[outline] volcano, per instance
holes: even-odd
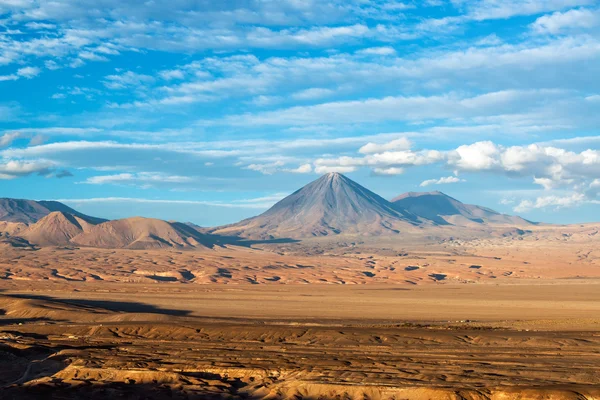
[[[280,201],[261,215],[227,226],[215,228],[212,233],[224,235],[233,235],[256,239],[317,237],[342,234],[380,235],[414,229],[429,222],[421,219],[416,215],[396,207],[390,202],[339,173],[329,173],[312,182]]]

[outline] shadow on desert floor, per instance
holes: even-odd
[[[228,389],[221,393],[216,393],[214,387],[201,388],[193,390],[183,390],[160,384],[137,384],[133,381],[125,383],[92,384],[85,381],[78,385],[72,385],[61,382],[53,382],[49,384],[39,384],[31,386],[14,386],[4,390],[3,399],[10,400],[35,400],[43,398],[54,399],[95,399],[102,400],[116,398],[133,400],[150,399],[160,400],[165,399],[208,400],[237,399],[258,400],[264,397],[236,393],[237,389],[224,381],[222,386],[228,386]],[[303,399],[310,400],[313,398],[303,397]]]
[[[104,311],[132,313],[138,313],[157,314],[171,316],[188,316],[192,311],[175,309],[167,309],[152,305],[138,302],[131,302],[102,300],[80,299],[70,299],[60,298],[42,295],[26,294],[11,294],[6,296],[12,298],[28,300],[36,300],[45,302],[49,304],[86,308],[88,312],[94,313]]]

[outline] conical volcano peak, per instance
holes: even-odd
[[[335,179],[339,178],[344,177],[341,173],[335,172],[330,172],[323,176],[329,179]]]
[[[352,180],[337,172],[331,172],[308,184],[276,204],[266,212],[256,217],[213,231],[222,234],[239,234],[251,238],[284,237],[297,238],[345,233],[375,235],[403,230],[413,226],[418,222],[415,216],[396,210],[391,203]]]
[[[321,181],[334,183],[339,182],[347,181],[352,182],[350,179],[341,174],[337,172],[331,172],[322,176],[314,182],[318,182]]]

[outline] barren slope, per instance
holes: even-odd
[[[106,222],[93,227],[72,239],[71,243],[83,246],[106,248],[121,248],[138,249],[161,248],[188,248],[207,247],[209,244],[204,236],[188,227],[182,228],[181,224],[171,223],[156,219],[137,217]]]
[[[56,211],[49,214],[34,224],[18,236],[20,236],[26,239],[31,243],[41,246],[65,245],[69,244],[72,238],[90,229],[93,225],[76,216],[70,214]]]

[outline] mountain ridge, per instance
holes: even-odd
[[[394,206],[400,209],[406,210],[422,218],[428,219],[440,225],[445,225],[466,226],[474,224],[479,225],[506,225],[523,226],[534,225],[534,223],[520,217],[500,213],[487,207],[462,203],[458,200],[439,191],[434,191],[430,192],[408,192],[395,197],[391,201]]]
[[[57,211],[70,214],[78,217],[89,223],[97,224],[106,221],[105,219],[88,216],[73,209],[60,202],[43,200],[39,201],[24,199],[4,198],[0,198],[0,221],[13,222],[18,222],[28,224],[32,224],[37,222],[49,214]]]
[[[300,239],[348,234],[353,235],[373,236],[407,234],[417,234],[435,237],[446,237],[450,232],[442,226],[455,226],[472,235],[482,234],[500,227],[516,228],[535,224],[520,217],[502,214],[488,208],[463,203],[441,192],[407,192],[389,201],[340,173],[328,173],[309,183],[283,199],[261,214],[233,224],[210,228],[200,227],[194,224],[139,217],[133,217],[110,221],[85,215],[61,203],[54,201],[36,201],[20,199],[0,199],[0,231],[7,237],[21,238],[37,246],[56,246],[69,245],[93,247],[141,249],[166,248],[212,248],[215,244],[240,243],[238,239],[268,240],[275,239]]]

